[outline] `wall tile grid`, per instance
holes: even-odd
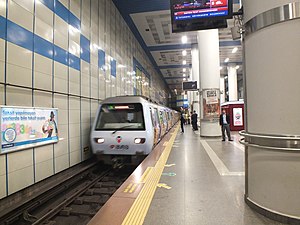
[[[146,55],[111,0],[0,0],[0,104],[7,105],[37,107],[53,107],[58,108],[59,112],[58,116],[59,142],[56,144],[0,155],[0,199],[81,162],[91,156],[91,150],[89,146],[89,133],[99,102],[107,97],[119,95],[130,95],[134,93],[134,75],[128,73],[133,71],[133,56],[139,61],[151,76],[152,92],[164,89],[165,85],[157,75]],[[112,60],[111,55],[116,63],[116,76],[112,75],[114,71]],[[117,65],[124,65],[127,67],[121,67]]]

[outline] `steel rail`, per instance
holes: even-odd
[[[110,172],[111,172],[111,169],[107,169],[109,170],[104,171],[101,175],[97,177],[84,186],[82,189],[77,191],[69,197],[69,198],[62,202],[56,207],[47,212],[47,213],[30,225],[36,225],[41,224],[49,220],[57,214],[64,208],[68,205],[72,203],[75,199],[81,195],[89,189],[96,183],[100,181],[102,179]]]

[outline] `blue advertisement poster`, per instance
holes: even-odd
[[[54,108],[35,108],[23,107],[1,106],[1,153],[5,153],[18,150],[44,145],[58,142],[58,129],[57,124],[58,110]]]

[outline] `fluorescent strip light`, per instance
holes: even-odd
[[[233,47],[232,53],[235,53],[239,50],[238,49],[236,46],[234,49]]]

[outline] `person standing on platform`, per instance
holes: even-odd
[[[220,116],[219,124],[220,124],[222,131],[222,141],[225,141],[225,131],[226,129],[226,133],[229,141],[232,141],[230,133],[230,117],[227,113],[226,115],[226,110],[223,110],[221,115]]]
[[[185,121],[183,113],[181,113],[181,119],[180,117],[181,125],[181,132],[184,133],[184,125]]]
[[[194,131],[197,130],[198,130],[197,119],[198,116],[195,110],[194,109],[194,113],[193,113],[191,118],[192,122],[192,126]]]

